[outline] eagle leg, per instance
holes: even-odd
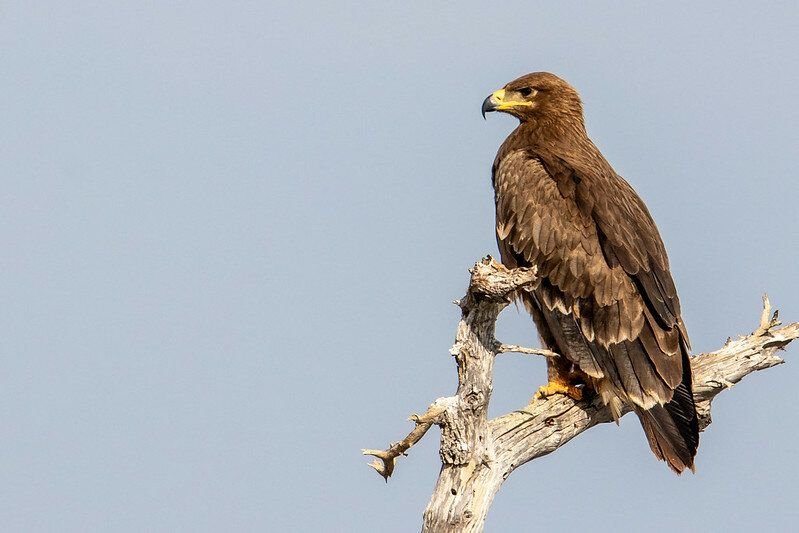
[[[583,398],[583,391],[581,387],[560,381],[550,381],[549,383],[539,388],[535,395],[536,399],[545,399],[556,394],[564,394],[576,401],[581,401]]]
[[[563,356],[547,360],[548,366],[548,383],[537,390],[535,397],[539,399],[544,399],[555,394],[564,394],[577,401],[582,400],[588,396],[588,380],[586,375],[578,369]]]

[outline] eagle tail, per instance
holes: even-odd
[[[670,468],[679,475],[687,468],[695,472],[694,459],[698,447],[699,437],[698,419],[693,398],[690,362],[687,351],[683,349],[683,378],[681,383],[674,391],[672,400],[664,405],[657,405],[647,410],[636,407],[635,411],[641,422],[653,453],[661,460],[666,461]]]

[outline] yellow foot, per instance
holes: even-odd
[[[547,385],[543,386],[536,392],[535,397],[539,399],[544,399],[555,394],[564,394],[578,402],[583,399],[583,391],[581,388],[558,381],[550,381]]]

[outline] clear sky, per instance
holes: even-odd
[[[0,12],[0,243],[0,525],[4,531],[277,531],[416,532],[439,469],[435,430],[401,462],[388,485],[372,472],[358,450],[386,446],[412,429],[406,417],[456,389],[454,364],[449,354],[469,265],[495,248],[490,167],[497,148],[515,123],[509,116],[480,117],[480,103],[492,91],[527,71],[550,70],[568,79],[584,96],[589,133],[619,173],[646,199],[666,242],[695,352],[718,348],[726,338],[754,330],[765,290],[787,321],[799,320],[797,178],[799,55],[799,12],[795,2],[625,3],[505,2],[271,2],[4,2]],[[798,347],[789,349],[789,364],[751,377],[716,401],[713,426],[703,435],[695,475],[675,476],[652,456],[636,419],[595,428],[555,453],[515,472],[499,493],[487,522],[488,531],[715,531],[788,530],[799,520],[796,395]],[[510,354],[497,363],[493,415],[521,407],[545,379],[544,362]],[[537,344],[527,315],[511,307],[501,315],[497,336],[506,343]]]

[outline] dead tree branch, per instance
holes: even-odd
[[[424,415],[411,417],[417,426],[406,438],[384,450],[363,450],[364,454],[378,457],[370,465],[387,480],[394,470],[396,459],[422,438],[434,423],[441,428],[440,456],[442,467],[434,492],[424,513],[423,532],[482,532],[486,515],[495,495],[506,478],[521,465],[554,451],[587,429],[612,420],[610,412],[598,398],[577,402],[564,395],[556,395],[543,399],[534,398],[524,408],[491,420],[487,416],[492,387],[494,358],[500,353],[515,352],[548,357],[557,355],[548,350],[528,348],[498,342],[494,336],[496,319],[516,291],[533,289],[537,282],[535,269],[507,269],[489,257],[472,267],[470,285],[466,295],[458,303],[462,311],[455,342],[450,351],[457,361],[459,385],[455,396],[437,399]],[[715,396],[755,371],[772,367],[785,362],[775,353],[799,336],[799,322],[779,328],[776,311],[772,316],[768,298],[764,297],[764,307],[759,326],[751,335],[728,341],[720,350],[692,358],[694,393],[702,429],[711,424],[710,407]]]

